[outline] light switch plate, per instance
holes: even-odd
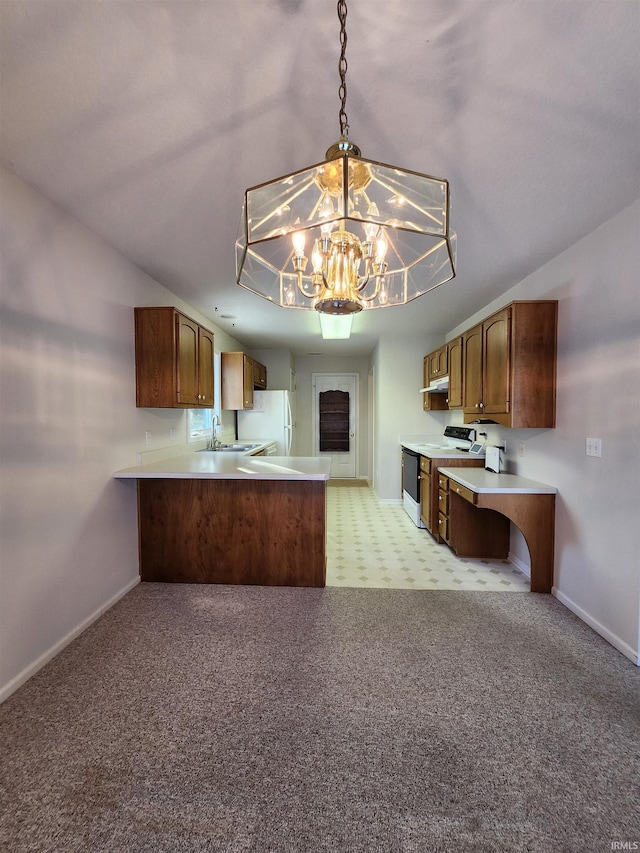
[[[596,438],[586,437],[586,455],[594,457],[602,457],[602,442],[600,438]]]

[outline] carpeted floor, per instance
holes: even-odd
[[[640,717],[639,670],[550,596],[520,593],[238,587],[141,584],[0,707],[1,744],[0,849],[13,852],[250,851],[254,853],[422,853],[433,851],[567,851],[605,853],[617,842],[640,843],[639,790]]]

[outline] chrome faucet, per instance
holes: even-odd
[[[219,416],[215,413],[212,417],[212,433],[211,438],[209,442],[209,449],[215,450],[219,449],[221,443],[220,442],[217,435],[217,430],[220,426]]]

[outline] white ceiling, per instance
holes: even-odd
[[[457,278],[405,307],[364,312],[355,319],[353,335],[348,343],[322,343],[316,314],[278,308],[236,286],[234,246],[244,189],[320,161],[339,134],[339,24],[333,0],[0,0],[0,152],[3,164],[77,218],[149,274],[252,348],[288,346],[296,352],[369,353],[380,334],[443,334],[640,196],[639,58],[640,3],[627,0],[348,0],[347,99],[350,134],[366,158],[449,179],[451,184],[453,225],[458,234]]]

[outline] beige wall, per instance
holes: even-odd
[[[359,392],[357,437],[358,447],[357,469],[356,476],[364,478],[368,478],[368,381],[369,359],[365,357],[349,357],[329,356],[300,356],[295,358],[296,392],[296,443],[297,455],[313,456],[313,445],[314,427],[312,415],[313,409],[313,396],[312,377],[314,373],[336,374],[341,373],[353,373],[357,375]]]
[[[425,340],[422,346],[413,341],[381,341],[372,358],[376,375],[375,458],[376,491],[381,499],[399,499],[398,434],[433,433],[433,425],[462,424],[460,412],[423,414],[412,392],[418,380],[421,356],[514,299],[559,299],[559,307],[556,429],[512,430],[490,425],[486,429],[490,444],[506,440],[508,470],[557,487],[555,595],[633,661],[638,662],[640,623],[640,508],[638,485],[640,473],[640,293],[638,289],[640,206],[638,202],[603,225],[444,336],[441,340]],[[585,457],[585,437],[602,438],[603,458]],[[512,550],[517,558],[528,564],[528,551],[519,533],[512,536]],[[518,456],[519,442],[525,442],[525,455]],[[401,430],[397,413],[402,411],[405,424]]]
[[[272,349],[266,349],[248,350],[249,354],[267,367],[267,378],[269,390],[293,390],[292,383],[292,373],[294,370],[294,358],[292,354],[288,349],[280,348],[274,348]]]
[[[423,385],[423,356],[442,344],[441,338],[423,336],[418,338],[402,337],[381,339],[370,359],[374,377],[375,408],[374,413],[374,488],[379,499],[383,501],[401,501],[401,439],[413,436],[441,435],[449,419],[449,412],[425,412],[422,407],[423,401],[419,390]]]
[[[555,592],[558,598],[632,659],[638,662],[640,623],[640,503],[638,487],[640,472],[640,292],[637,285],[640,266],[640,201],[606,223],[456,328],[446,337],[452,337],[512,300],[550,298],[559,300],[556,428],[550,430],[487,428],[490,443],[506,439],[508,470],[557,486]],[[585,456],[586,437],[602,438],[602,459]],[[516,537],[511,546],[525,561],[529,559],[521,537]],[[524,456],[518,456],[520,442],[525,442]]]
[[[134,464],[136,453],[145,450],[144,431],[152,431],[151,450],[169,445],[169,429],[176,429],[176,442],[186,440],[186,416],[178,410],[147,410],[135,408],[133,306],[172,303],[206,325],[212,324],[10,173],[2,170],[2,212],[0,351],[2,406],[0,413],[0,699],[6,696],[138,580],[135,486],[112,478],[113,471]],[[516,298],[558,298],[560,302],[558,381],[558,422],[556,430],[491,430],[490,441],[507,435],[510,462],[521,474],[558,485],[556,595],[629,657],[637,659],[640,628],[640,533],[637,483],[640,470],[640,306],[638,292],[640,202],[609,221],[485,309],[478,317]],[[382,499],[400,499],[399,451],[400,435],[439,433],[456,415],[421,411],[421,357],[443,340],[415,340],[382,340],[369,359],[302,357],[296,359],[300,452],[311,452],[311,375],[315,372],[357,372],[360,380],[359,476],[371,476],[368,464],[368,373],[373,369],[376,404],[373,417],[376,490]],[[586,458],[583,449],[586,435],[603,438],[603,459]],[[243,349],[240,344],[215,326],[217,350]],[[513,454],[520,441],[526,441],[525,457]],[[458,330],[477,319],[470,316]]]
[[[239,349],[234,341],[9,172],[2,170],[2,209],[0,353],[2,403],[0,427],[0,698],[5,697],[90,621],[138,580],[137,532],[135,484],[113,480],[112,472],[136,463],[136,453],[170,446],[169,429],[176,429],[175,445],[186,443],[186,414],[180,410],[136,409],[133,306],[174,304],[215,331],[217,349]],[[143,443],[147,429],[153,434],[150,447]]]

